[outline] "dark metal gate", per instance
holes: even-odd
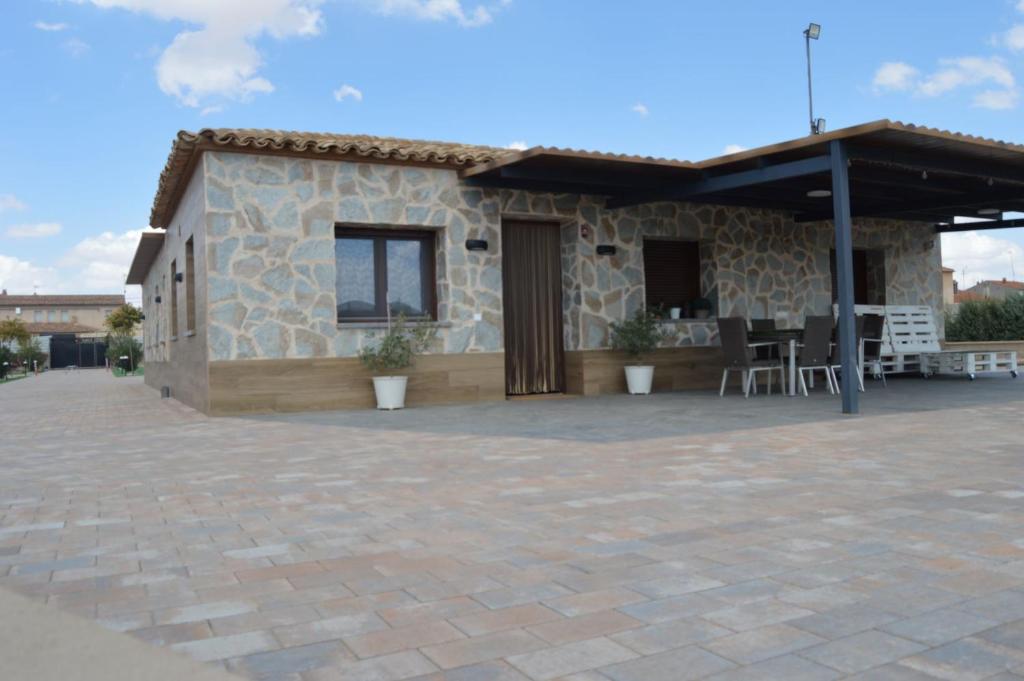
[[[55,369],[73,366],[84,368],[100,367],[105,366],[106,343],[102,340],[96,339],[80,339],[72,335],[53,335],[50,340],[50,368]]]

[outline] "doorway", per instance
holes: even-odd
[[[511,396],[564,392],[565,385],[563,324],[561,286],[560,228],[557,223],[519,221],[504,221],[502,227],[502,260],[506,393]]]

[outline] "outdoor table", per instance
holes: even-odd
[[[803,335],[803,329],[791,328],[793,329],[778,329],[771,331],[748,332],[748,344],[753,347],[764,345],[788,345],[788,395],[797,396],[796,385],[797,381],[796,374],[796,348]]]

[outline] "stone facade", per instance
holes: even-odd
[[[336,317],[334,235],[335,225],[437,229],[436,263],[439,334],[434,353],[495,352],[502,351],[501,219],[551,220],[560,224],[565,347],[568,351],[607,348],[609,324],[629,315],[644,303],[643,242],[645,237],[693,240],[700,243],[702,292],[718,314],[777,318],[782,325],[801,323],[805,314],[829,314],[831,302],[830,249],[834,239],[830,223],[798,224],[782,212],[680,203],[661,203],[614,211],[604,210],[602,197],[482,188],[460,182],[455,170],[369,163],[313,160],[217,151],[205,153],[196,173],[203,190],[209,361],[270,358],[352,357],[377,331],[369,325],[338,324]],[[854,229],[855,247],[885,250],[884,262],[875,264],[872,275],[889,304],[926,304],[941,309],[940,252],[929,225],[858,219]],[[676,333],[669,345],[709,345],[717,342],[714,320],[674,322]],[[488,251],[466,251],[464,240],[487,239]],[[614,256],[597,256],[597,244],[615,245]]]

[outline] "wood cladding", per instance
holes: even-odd
[[[211,415],[265,412],[281,412],[373,408],[375,404],[371,373],[365,369],[357,358],[311,358],[301,359],[215,361],[209,364],[210,382],[209,402]],[[424,355],[417,358],[413,367],[403,371],[409,378],[406,402],[408,406],[466,403],[504,399],[504,353],[465,353],[442,355]]]
[[[721,379],[723,364],[721,347],[689,347],[660,349],[645,357],[643,364],[655,365],[653,392],[662,392],[691,389],[704,389],[717,388]],[[624,353],[604,350],[566,352],[567,382],[569,391],[586,396],[621,393],[626,391],[624,366],[632,360]]]

